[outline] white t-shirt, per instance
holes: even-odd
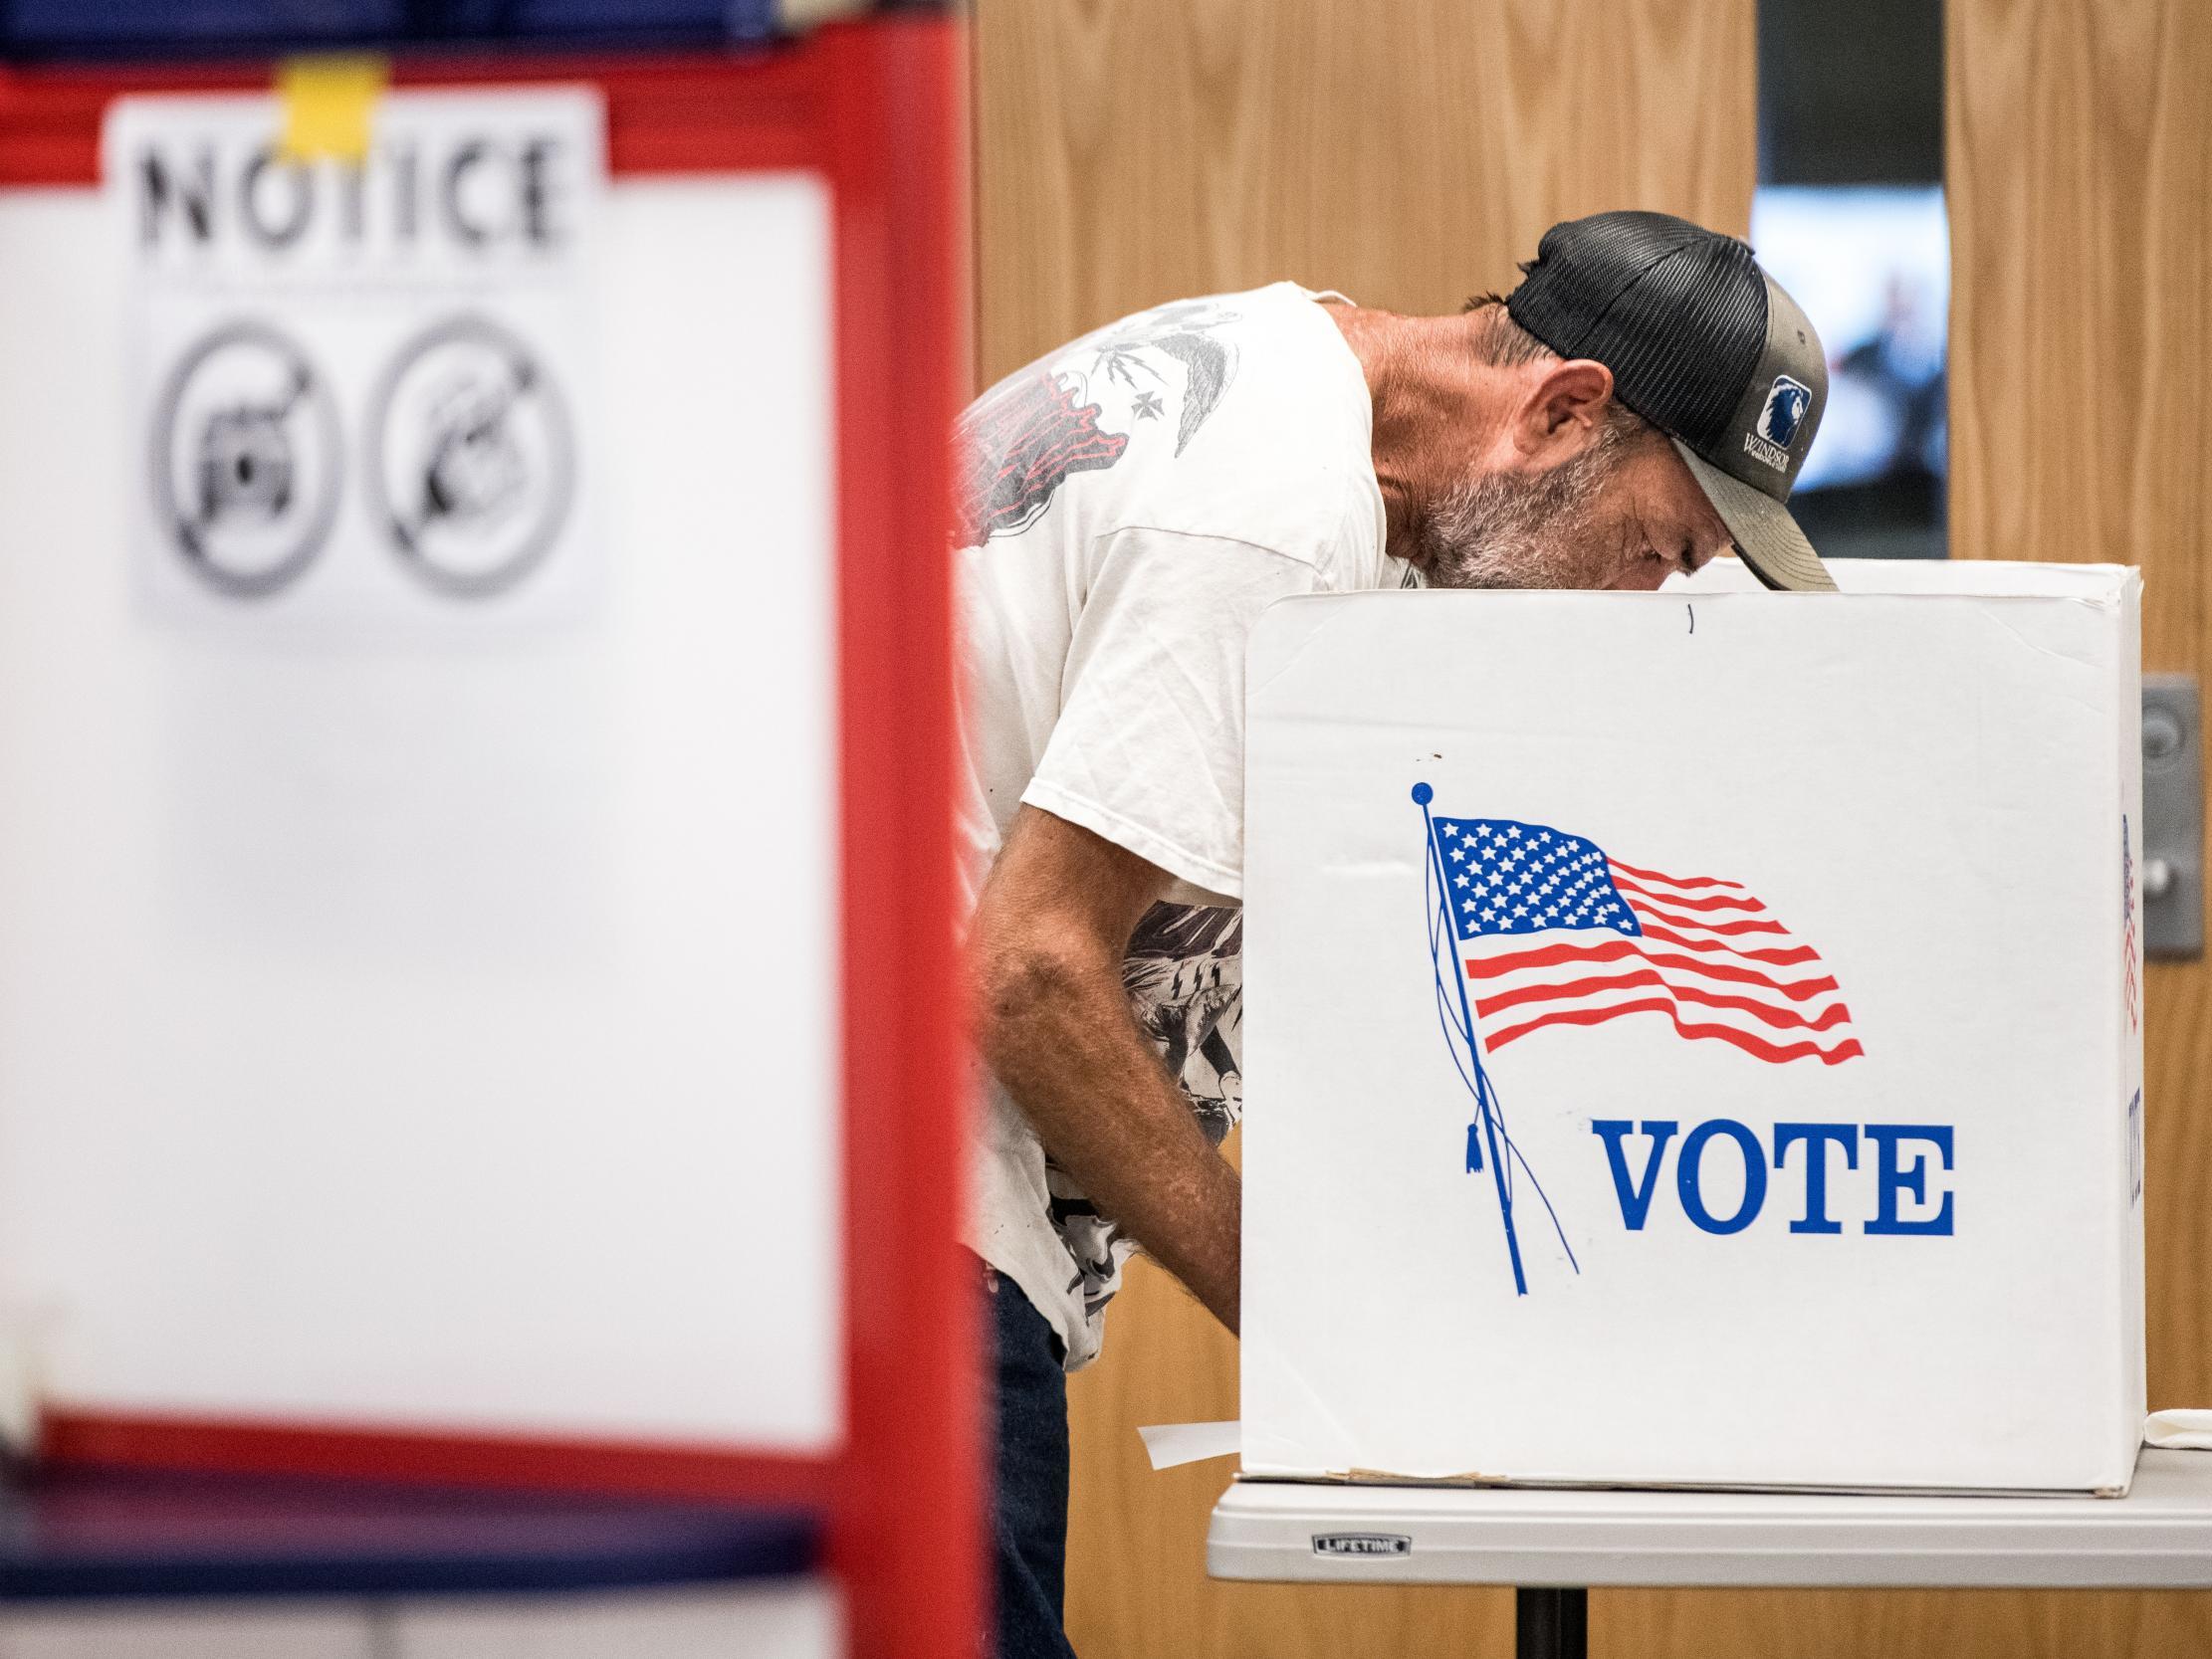
[[[1134,1011],[1217,1143],[1240,1115],[1239,1061],[1244,663],[1248,634],[1265,606],[1284,596],[1402,584],[1407,567],[1384,554],[1384,507],[1371,462],[1371,395],[1358,361],[1316,296],[1285,282],[1255,291],[1167,305],[1112,324],[1009,376],[972,405],[960,423],[965,475],[958,531],[967,754],[961,828],[971,906],[1020,802],[1090,830],[1167,871],[1177,882],[1138,926],[1123,969]],[[1059,1334],[1071,1369],[1099,1352],[1103,1313],[1132,1247],[1048,1159],[1019,1110],[986,1072],[968,1243],[1016,1284]]]

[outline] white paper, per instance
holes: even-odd
[[[1138,1431],[1155,1471],[1237,1453],[1240,1448],[1240,1422],[1235,1420],[1141,1426]]]
[[[609,191],[589,338],[605,343],[603,445],[586,457],[607,486],[608,590],[579,617],[505,625],[458,606],[442,639],[397,616],[331,618],[341,639],[257,608],[204,628],[137,601],[128,549],[142,453],[126,433],[125,283],[108,204],[91,190],[0,191],[0,358],[41,395],[0,406],[0,1297],[58,1309],[43,1375],[58,1408],[784,1448],[810,1454],[839,1443],[841,1406],[832,192],[810,172],[620,178]]]
[[[2168,1409],[2150,1413],[2144,1420],[2143,1443],[2149,1447],[2163,1449],[2212,1450],[2212,1409]]]
[[[601,511],[607,474],[594,295],[605,180],[602,101],[589,88],[394,92],[377,101],[366,161],[292,163],[274,153],[284,108],[276,97],[164,96],[118,100],[104,132],[104,178],[125,283],[121,332],[129,344],[130,399],[125,420],[135,584],[148,611],[174,624],[394,637],[578,618],[603,597],[607,562]]]

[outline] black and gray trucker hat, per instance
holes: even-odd
[[[1827,397],[1826,359],[1817,333],[1797,304],[1759,265],[1745,243],[1656,211],[1616,211],[1557,224],[1546,233],[1506,306],[1513,320],[1563,357],[1596,359],[1613,371],[1616,394],[1627,407],[1667,434],[1727,526],[1745,563],[1770,588],[1831,591],[1836,585],[1786,507],[1787,500],[1819,425]]]

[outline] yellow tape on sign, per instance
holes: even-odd
[[[388,60],[373,54],[294,59],[281,65],[276,79],[284,116],[278,152],[283,159],[299,161],[330,159],[358,164],[367,158],[373,109],[389,79]]]

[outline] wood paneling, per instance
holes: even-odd
[[[1543,229],[1559,218],[1616,206],[1663,207],[1742,234],[1753,181],[1754,0],[980,0],[977,9],[981,358],[986,381],[1094,324],[1165,299],[1293,278],[1396,311],[1448,311],[1476,290],[1508,287]]]
[[[2212,669],[2212,424],[2203,387],[2212,356],[2212,13],[2203,0],[1947,0],[1947,180],[1952,239],[1951,399],[1952,542],[1955,556],[2129,562],[2143,566],[2145,667],[2205,674]],[[2212,1234],[2212,968],[2202,961],[2150,964],[2146,976],[2145,1178],[2150,1405],[2212,1401],[2212,1314],[2206,1277]],[[2020,1634],[2008,1651],[2142,1656],[2212,1653],[2212,1596],[1990,1597]],[[1988,1638],[1950,1653],[1998,1653]]]
[[[1506,286],[1552,220],[1613,205],[1663,207],[1741,233],[1754,173],[1752,0],[978,0],[980,369],[990,379],[1084,329],[1160,299],[1293,278],[1396,310],[1446,311],[1471,291]],[[1947,130],[1954,251],[1953,544],[1962,555],[2135,560],[2147,567],[2146,652],[2152,667],[2207,669],[2212,436],[2199,385],[2212,365],[2212,4],[2204,0],[1947,0]],[[1077,1443],[1068,1626],[1084,1659],[1402,1659],[1511,1653],[1509,1591],[1215,1585],[1202,1574],[1205,1522],[1226,1464],[1151,1474],[1135,1426],[1235,1414],[1234,1346],[1164,1276],[1139,1263],[1111,1319],[1105,1358],[1071,1383]],[[2016,1659],[2212,1654],[2212,1597],[2098,1593],[1615,1591],[1592,1596],[1592,1652],[1608,1659]],[[2191,964],[2153,966],[2148,985],[2152,1403],[2212,1403],[2212,1313],[2198,1264],[2212,1259],[2212,1134],[2199,1078],[2212,1077],[2212,973]]]

